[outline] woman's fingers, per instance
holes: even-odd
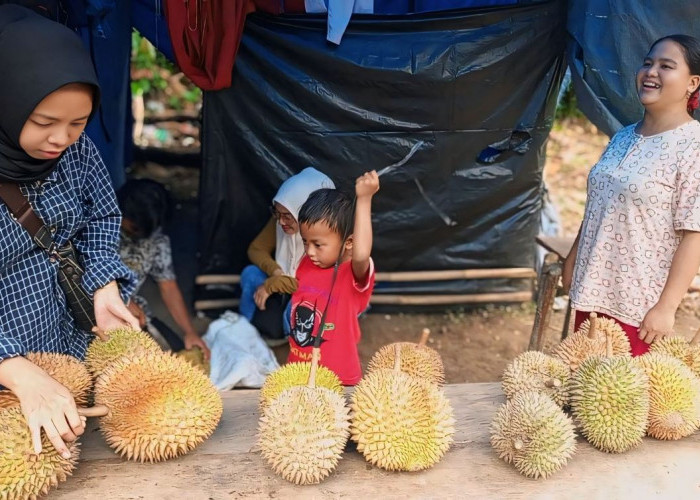
[[[42,452],[41,426],[36,418],[28,418],[28,424],[32,440],[33,448],[35,454],[37,455]]]
[[[65,443],[61,437],[61,433],[51,421],[43,426],[44,431],[48,439],[57,451],[64,459],[68,459],[71,455],[69,450]]]

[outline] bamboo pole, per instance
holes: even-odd
[[[532,300],[532,293],[528,291],[526,292],[511,292],[495,293],[473,294],[447,295],[373,295],[370,302],[374,305],[440,305],[468,303],[524,302]]]
[[[432,281],[467,279],[533,279],[538,276],[533,268],[498,268],[494,269],[473,269],[429,271],[387,272],[376,272],[376,281],[389,282]],[[195,284],[199,285],[216,284],[236,284],[240,282],[240,275],[232,274],[214,274],[210,275],[200,275],[195,278]]]

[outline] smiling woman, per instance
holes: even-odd
[[[0,87],[0,183],[3,188],[3,201],[10,189],[21,200],[23,213],[34,212],[38,226],[48,229],[52,249],[64,250],[73,246],[85,271],[80,282],[84,291],[92,297],[97,328],[103,330],[125,325],[139,326],[125,304],[134,287],[134,274],[119,260],[118,243],[120,215],[106,168],[93,144],[83,131],[98,106],[100,93],[91,60],[80,39],[69,29],[16,5],[1,5],[0,10],[0,66],[3,70]],[[69,390],[24,356],[29,352],[56,352],[82,359],[93,334],[78,327],[58,278],[57,250],[50,254],[38,245],[24,225],[13,217],[5,204],[0,202],[0,385],[10,389],[18,398],[30,429],[35,453],[41,452],[41,429],[54,447],[65,459],[71,456],[67,445],[85,430]]]
[[[636,75],[637,96],[644,107],[644,117],[640,122],[623,128],[612,138],[605,152],[589,174],[585,215],[575,243],[565,263],[563,277],[565,289],[570,286],[571,305],[577,310],[575,329],[591,311],[617,320],[629,337],[632,355],[644,354],[653,341],[673,333],[675,313],[700,264],[700,124],[691,117],[696,108],[700,84],[700,41],[687,35],[672,35],[653,42]]]

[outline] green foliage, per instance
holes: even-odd
[[[149,42],[135,30],[132,32],[131,47],[131,91],[133,96],[143,96],[145,100],[158,100],[163,102],[172,109],[181,110],[188,104],[192,105],[201,101],[202,91],[183,76],[180,80],[184,87],[184,91],[175,92],[169,86],[169,78],[173,75],[179,73],[179,69],[174,65]]]
[[[555,114],[555,121],[561,121],[565,119],[582,118],[585,116],[578,107],[575,93],[572,84],[569,83],[562,96],[558,104]]]

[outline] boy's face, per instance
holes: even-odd
[[[300,233],[303,241],[306,254],[315,265],[323,269],[333,267],[338,257],[342,243],[340,234],[332,230],[325,221],[321,221],[311,225],[304,223],[300,223]],[[341,261],[344,261],[347,257],[347,251],[350,247],[349,240],[346,244],[346,252]]]
[[[29,117],[22,130],[19,139],[19,144],[30,157],[42,160],[58,158],[64,150],[76,141],[84,130],[93,105],[92,94],[89,87],[79,84],[69,84],[51,93],[40,102]]]

